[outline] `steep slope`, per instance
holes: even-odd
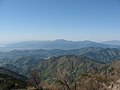
[[[62,71],[62,72],[66,71],[69,72],[69,75],[74,76],[74,75],[78,75],[89,71],[97,71],[101,70],[104,66],[104,64],[102,63],[100,63],[86,57],[79,57],[71,55],[64,55],[66,56],[55,57],[51,58],[40,63],[36,65],[31,69],[35,70],[34,69],[39,71],[43,74],[45,79],[52,78],[56,75],[57,71]]]
[[[63,55],[65,56],[53,57],[47,60],[45,60],[39,63],[32,68],[31,69],[29,72],[33,70],[35,70],[41,73],[42,73],[43,77],[43,79],[49,82],[54,81],[54,78],[61,73],[63,73],[63,75],[66,71],[70,78],[73,79],[77,76],[82,75],[80,74],[84,74],[88,72],[104,73],[103,75],[105,74],[108,69],[109,72],[107,73],[112,73],[108,75],[112,75],[113,72],[116,72],[116,74],[120,73],[118,72],[120,68],[120,60],[119,60],[112,62],[106,63],[102,63],[95,61],[94,60],[87,57],[79,57],[71,55]],[[30,74],[27,71],[26,75]],[[118,70],[117,72],[115,71],[111,71],[114,70]]]
[[[115,68],[116,70],[120,71],[120,59],[113,62],[109,63],[108,62],[109,67]],[[119,71],[119,73],[120,73],[120,72]]]
[[[18,79],[16,79],[10,76],[2,74],[0,74],[0,90],[5,90],[18,89],[25,89],[26,87],[26,82],[24,82]]]
[[[1,68],[0,69],[0,90],[5,90],[18,89],[25,89],[27,85],[26,79],[27,81],[28,79],[26,77],[11,71]]]
[[[23,74],[28,71],[30,70],[28,69],[30,69],[35,65],[38,63],[39,63],[45,59],[37,59],[36,57],[26,56],[27,57],[22,57],[8,63],[0,65],[2,66],[0,67],[3,67],[7,69],[9,69],[13,71],[18,73]]]
[[[2,74],[10,76],[15,78],[18,79],[25,81],[29,80],[24,76],[12,71],[2,68],[0,68],[0,74]]]

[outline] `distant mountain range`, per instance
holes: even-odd
[[[92,48],[83,48],[79,49],[65,50],[56,49],[46,50],[42,49],[34,50],[16,50],[8,52],[0,52],[0,65],[1,65],[7,62],[8,63],[10,62],[11,63],[19,59],[20,59],[20,61],[23,59],[27,61],[29,60],[29,57],[32,63],[32,60],[38,61],[44,59],[48,59],[48,58],[60,56],[65,55],[72,55],[81,56],[85,56],[100,62],[107,62],[116,60],[120,58],[120,50],[115,48],[101,48],[95,47],[97,48],[90,47]]]
[[[88,40],[82,41],[69,41],[62,39],[56,39],[58,40],[50,41],[31,41],[21,42],[4,45],[1,45],[0,50],[2,51],[17,50],[15,49],[19,50],[28,49],[33,49],[31,50],[36,49],[63,49],[61,50],[70,49],[77,49],[89,47],[94,47],[109,48],[116,48],[120,47],[120,44],[116,43],[116,45],[113,41],[113,43],[107,42],[99,43],[91,41],[86,41]]]
[[[102,42],[103,44],[116,45],[120,45],[120,41],[118,40],[114,40],[110,41]]]

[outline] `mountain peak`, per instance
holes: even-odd
[[[91,43],[97,43],[89,40],[85,40],[82,42]]]
[[[66,41],[68,40],[62,39],[57,39],[54,41]]]

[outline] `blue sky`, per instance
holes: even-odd
[[[51,40],[58,39],[77,40],[88,40],[97,41],[116,40],[120,40],[120,0],[0,0],[0,42],[16,41],[29,40]]]

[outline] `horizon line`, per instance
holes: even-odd
[[[87,39],[82,40],[78,40],[64,39],[47,39],[43,40],[41,39],[37,40],[38,39],[34,40],[20,40],[6,41],[1,41],[0,44],[10,44],[15,43],[26,42],[30,42],[34,41],[32,42],[37,41],[35,42],[40,41],[54,41],[58,40],[69,41],[77,42],[82,41],[89,41],[93,42],[102,43],[112,41],[120,41],[120,40],[114,40],[116,39],[110,40],[97,40],[99,41],[95,40],[91,40]]]

